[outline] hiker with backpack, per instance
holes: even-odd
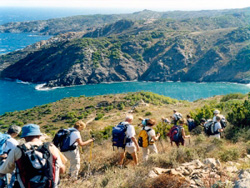
[[[214,110],[213,114],[214,112],[213,122],[216,123],[217,122],[216,117],[219,116],[220,118],[220,123],[223,130],[227,125],[227,122],[225,118],[221,113],[220,115],[220,111],[216,109],[217,110]]]
[[[187,116],[187,123],[189,132],[191,132],[196,126],[195,121],[194,123],[194,118],[193,120],[189,114]]]
[[[78,179],[78,175],[80,168],[80,154],[78,146],[85,146],[93,142],[94,140],[94,138],[88,140],[84,142],[82,141],[80,133],[82,130],[86,128],[86,124],[81,120],[80,120],[75,123],[74,128],[70,128],[66,130],[69,132],[68,137],[65,137],[62,141],[63,144],[61,145],[60,149],[61,151],[69,161],[70,162],[69,175],[72,180],[72,181],[76,181]],[[55,137],[53,141],[55,144]]]
[[[211,134],[208,136],[213,137],[220,139],[221,135],[221,132],[223,132],[223,129],[220,122],[221,122],[221,118],[220,116],[216,116],[216,122],[212,124],[211,129]]]
[[[138,143],[140,147],[142,147],[143,156],[143,160],[146,161],[148,160],[149,152],[152,153],[158,153],[157,146],[156,148],[155,141],[159,140],[160,134],[159,132],[156,136],[154,128],[153,127],[156,123],[157,122],[153,119],[147,119],[147,120],[139,134]]]
[[[112,133],[112,137],[113,147],[117,146],[116,147],[118,148],[119,156],[119,160],[118,164],[121,169],[123,166],[123,162],[125,157],[125,153],[127,152],[132,155],[133,160],[135,165],[138,165],[137,151],[139,151],[139,146],[135,137],[135,129],[133,125],[131,124],[133,120],[133,115],[130,114],[126,116],[125,121],[120,123],[115,127],[113,128]]]
[[[47,142],[43,143],[40,138],[42,134],[38,125],[34,124],[28,124],[22,127],[22,133],[21,137],[25,139],[26,143],[19,145],[15,148],[11,150],[5,162],[1,166],[0,171],[0,175],[2,175],[13,172],[16,167],[16,174],[17,180],[15,183],[14,187],[27,188],[57,188],[59,183],[59,174],[65,172],[65,168],[64,164],[66,160],[57,148],[51,143]]]
[[[184,119],[180,119],[179,121],[179,125],[175,125],[172,127],[167,135],[168,136],[170,137],[170,141],[172,146],[173,146],[173,142],[175,142],[175,143],[178,148],[180,144],[185,145],[185,140],[186,138],[190,138],[190,135],[186,135],[185,132],[184,128],[183,128],[185,121]]]
[[[8,153],[18,145],[18,141],[15,139],[18,135],[20,133],[21,129],[20,127],[15,125],[11,125],[8,129],[7,133],[3,134],[0,133],[0,164],[2,164],[6,159],[8,155]],[[11,174],[7,174],[5,177],[1,178],[0,179],[0,188],[4,187],[4,186],[8,185],[8,187],[12,187],[15,180],[15,173],[13,172],[11,176]]]
[[[173,122],[173,124],[176,125],[179,120],[182,119],[182,114],[178,112],[176,112],[178,111],[174,109],[173,111],[174,113],[172,117],[171,115]]]

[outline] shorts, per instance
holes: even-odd
[[[134,146],[128,146],[130,147],[126,146],[125,148],[125,152],[123,148],[119,147],[118,149],[119,153],[129,152],[127,153],[131,154],[136,152],[136,147]]]

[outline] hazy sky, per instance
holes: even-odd
[[[193,10],[216,9],[220,9],[237,8],[250,7],[250,0],[0,0],[0,6],[7,6],[18,7],[20,6],[25,7],[29,6],[34,7],[76,7],[81,8],[79,7],[86,8],[114,8],[139,9],[162,10]]]

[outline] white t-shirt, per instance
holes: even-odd
[[[127,138],[130,138],[135,137],[135,129],[133,125],[128,124],[126,134]],[[133,141],[131,139],[131,142],[128,142],[126,145],[126,147],[134,147],[135,146]]]
[[[70,144],[71,146],[74,142],[75,144],[73,145],[77,145],[79,144],[75,141],[79,138],[81,139],[81,137],[80,133],[77,129],[73,128],[69,128],[69,130],[76,130],[72,132],[71,131],[70,138]]]
[[[13,149],[19,144],[18,141],[11,137],[12,138],[10,138],[6,140],[3,152],[6,153]]]
[[[145,126],[145,130],[147,131],[147,130],[151,129],[151,130],[147,132],[149,137],[149,141],[155,142],[152,140],[153,135],[154,136],[156,136],[154,128],[153,130],[152,127],[148,126]]]

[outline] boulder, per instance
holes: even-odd
[[[216,159],[214,158],[208,158],[204,159],[203,163],[207,165],[208,166],[212,167],[213,168],[217,167]]]
[[[150,178],[154,178],[159,176],[152,170],[151,170],[148,175]]]
[[[246,169],[248,170],[241,170],[239,173],[239,180],[235,181],[235,185],[234,188],[249,188],[250,186],[250,169]]]
[[[170,173],[171,169],[167,169],[155,167],[154,166],[153,170],[155,173],[159,175],[163,173]]]

